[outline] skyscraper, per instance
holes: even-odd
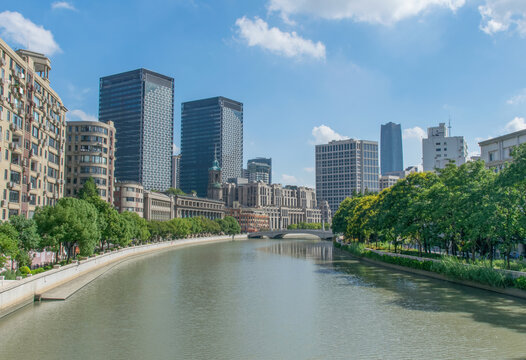
[[[117,137],[116,165],[115,174],[116,179],[120,181],[135,181],[141,183],[145,189],[167,190],[171,185],[172,181],[171,161],[173,138],[174,79],[145,69],[139,69],[131,71],[100,78],[99,109],[99,120],[104,122],[113,121],[115,126]]]
[[[172,187],[174,188],[178,188],[180,187],[179,183],[180,167],[181,155],[173,155],[172,158]]]
[[[248,160],[247,165],[247,177],[249,181],[253,182],[262,181],[268,184],[272,183],[272,158],[256,158]]]
[[[382,175],[392,172],[403,171],[403,155],[402,144],[401,125],[390,122],[381,126],[381,150],[380,154],[381,160],[381,171]]]
[[[328,202],[332,213],[336,212],[340,204],[346,197],[350,197],[355,193],[363,193],[368,191],[375,192],[379,192],[378,142],[374,141],[348,139],[346,140],[332,141],[327,144],[316,145],[315,153],[316,159],[316,188],[317,200],[320,205],[324,201]]]
[[[242,176],[243,154],[243,104],[239,102],[222,97],[210,98],[182,103],[181,112],[181,154],[180,177],[180,188],[185,192],[196,191],[199,196],[203,197],[207,196],[208,174],[208,169],[216,156],[222,171],[221,181],[225,182],[230,178],[238,178]]]

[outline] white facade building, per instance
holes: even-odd
[[[438,127],[432,127],[428,128],[428,137],[424,139],[422,144],[423,148],[423,171],[431,171],[444,168],[448,163],[453,162],[458,166],[462,165],[467,161],[468,151],[467,144],[462,136],[458,136],[450,137],[445,123],[440,123]]]
[[[513,148],[521,144],[526,143],[526,129],[483,141],[479,143],[481,150],[481,159],[485,161],[486,167],[498,171],[502,170],[504,164],[512,159],[511,153]]]
[[[392,186],[401,179],[400,178],[399,176],[391,175],[384,175],[379,177],[379,183],[380,191],[381,191]]]

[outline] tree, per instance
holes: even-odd
[[[15,228],[11,224],[7,223],[2,223],[0,226],[0,269],[4,266],[7,260],[7,257],[11,258],[11,261],[15,259],[19,252],[18,243],[18,235]]]
[[[50,244],[54,246],[58,244],[62,244],[66,250],[68,260],[72,257],[75,244],[79,246],[81,256],[88,256],[92,254],[96,245],[100,238],[100,230],[98,224],[98,214],[96,208],[88,202],[83,200],[72,198],[61,198],[54,207],[48,206],[37,209],[34,217],[43,240],[43,244]]]
[[[241,228],[239,224],[235,218],[231,216],[226,216],[225,218],[220,221],[218,221],[222,232],[228,235],[232,235],[232,238],[234,238],[234,235],[238,234],[241,232]]]
[[[83,200],[87,200],[93,197],[99,197],[96,184],[93,178],[90,177],[84,184],[82,188],[79,190],[78,194],[78,198]]]
[[[125,211],[119,215],[126,220],[130,224],[132,224],[131,231],[132,235],[131,238],[141,243],[145,242],[150,239],[151,234],[148,228],[148,224],[146,220],[138,215],[137,213]]]
[[[41,240],[36,223],[33,219],[28,219],[22,216],[12,216],[9,220],[9,222],[17,232],[18,247],[19,251],[16,260],[19,266],[31,266],[31,259],[29,255],[30,251],[40,248],[40,240]]]
[[[166,192],[167,194],[176,196],[177,195],[183,195],[181,196],[187,195],[181,189],[177,188],[170,187]]]

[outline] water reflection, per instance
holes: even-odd
[[[269,253],[280,255],[293,256],[291,257],[319,261],[331,261],[333,258],[333,248],[332,243],[321,241],[314,241],[302,240],[290,241],[276,240],[272,245],[259,248],[258,250]]]

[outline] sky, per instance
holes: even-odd
[[[175,114],[174,151],[180,146],[180,102],[216,96],[224,96],[244,103],[244,160],[259,156],[273,158],[273,178],[280,183],[314,186],[314,144],[345,138],[380,140],[380,124],[391,121],[402,124],[404,147],[404,166],[422,164],[421,140],[427,128],[451,120],[452,135],[462,135],[467,140],[470,154],[480,153],[478,141],[526,128],[526,0],[165,0],[87,1],[3,0],[0,4],[0,37],[15,49],[24,48],[44,53],[52,59],[51,85],[61,97],[71,120],[96,119],[98,112],[98,83],[100,77],[143,67],[175,78]]]

